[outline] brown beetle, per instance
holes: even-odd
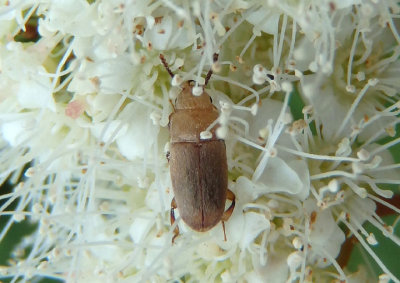
[[[183,221],[194,230],[202,232],[209,230],[222,220],[225,241],[226,239],[224,221],[228,220],[232,213],[235,205],[235,195],[228,188],[228,174],[225,141],[216,137],[216,125],[211,129],[212,137],[208,139],[200,139],[200,133],[206,130],[218,117],[218,111],[211,101],[210,97],[204,90],[200,96],[195,96],[191,93],[194,86],[194,81],[188,81],[183,84],[183,87],[176,100],[174,110],[169,119],[169,127],[171,139],[170,144],[170,151],[167,156],[170,164],[170,172],[174,194],[175,196],[171,203],[171,226],[175,221],[174,209],[178,208]],[[160,54],[160,59],[172,78],[174,76],[162,54]],[[232,200],[230,207],[224,212],[226,199]],[[172,243],[179,234],[178,225],[174,231]],[[206,86],[212,74],[212,69],[207,74],[205,81]],[[219,57],[214,54],[214,62]]]

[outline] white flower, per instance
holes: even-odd
[[[397,1],[358,0],[338,1],[226,1],[121,1],[41,0],[36,1],[8,1],[0,6],[0,180],[13,186],[12,192],[1,195],[0,215],[6,223],[0,232],[0,246],[11,236],[10,229],[17,223],[35,223],[34,233],[25,233],[14,250],[7,265],[0,267],[0,277],[25,282],[48,276],[66,281],[95,282],[197,281],[207,282],[364,282],[374,274],[374,280],[399,282],[398,275],[374,249],[382,240],[365,225],[373,225],[397,250],[400,244],[395,227],[379,214],[382,206],[398,217],[400,210],[391,199],[398,200],[399,167],[393,154],[400,140],[397,133],[400,85],[398,81],[400,38],[396,28],[400,11]],[[221,224],[206,232],[194,232],[179,217],[179,208],[175,210],[176,222],[170,226],[171,201],[174,195],[165,153],[168,149],[168,124],[173,102],[185,81],[194,79],[193,95],[201,94],[209,69],[214,72],[205,89],[219,110],[219,118],[200,134],[205,141],[211,136],[210,128],[218,124],[217,137],[225,139],[229,172],[229,188],[236,196],[235,208],[229,220],[225,222],[226,242]],[[348,269],[346,255],[354,238],[380,268],[377,274],[366,262],[357,270]],[[177,225],[181,234],[171,243]],[[170,72],[159,59],[162,53]],[[214,63],[214,53],[220,54]]]

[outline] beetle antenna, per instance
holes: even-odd
[[[213,72],[212,69],[212,67],[211,67],[206,76],[205,81],[205,87],[208,83],[208,82],[210,79]],[[215,63],[218,59],[219,54],[218,53],[214,53],[213,58],[213,63]]]
[[[174,76],[174,75],[170,68],[169,69],[168,63],[167,63],[165,58],[163,54],[160,54],[159,57],[162,63],[171,77],[172,79]]]

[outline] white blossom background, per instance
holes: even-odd
[[[145,1],[123,0],[9,0],[0,2],[0,183],[0,279],[9,282],[91,282],[400,282],[397,256],[400,252],[399,224],[400,210],[399,186],[400,138],[398,133],[400,77],[399,0],[265,0]],[[230,188],[236,195],[236,207],[226,224],[226,242],[220,224],[205,233],[193,231],[176,215],[181,234],[171,245],[174,227],[170,225],[169,213],[173,193],[166,156],[169,141],[168,120],[182,81],[194,80],[199,90],[209,69],[214,73],[205,89],[218,109],[218,136],[226,141]],[[158,57],[164,55],[174,75],[172,80]],[[213,53],[219,53],[219,61],[213,62]]]

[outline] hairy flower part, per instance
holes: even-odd
[[[353,273],[347,269],[345,244],[353,237],[380,267],[379,282],[400,282],[372,247],[380,244],[376,236],[364,224],[371,224],[399,249],[400,239],[395,233],[396,223],[387,223],[377,212],[377,206],[384,206],[399,218],[400,208],[392,204],[391,197],[398,195],[399,167],[391,153],[400,140],[396,132],[399,110],[399,68],[400,38],[397,30],[400,7],[398,1],[359,0],[335,1],[123,1],[40,1],[6,1],[0,8],[0,180],[15,185],[11,193],[1,195],[0,215],[6,223],[0,232],[0,245],[4,242],[15,223],[35,223],[35,232],[26,234],[15,248],[7,265],[0,266],[0,277],[22,282],[44,277],[83,282],[144,282],[148,281],[251,282],[365,282],[375,274],[367,263]],[[184,224],[175,209],[177,221],[170,226],[170,211],[173,192],[166,155],[169,147],[168,123],[174,101],[184,81],[195,80],[193,95],[200,94],[210,68],[213,72],[206,89],[220,113],[218,119],[199,135],[208,140],[211,128],[218,124],[217,136],[226,142],[230,188],[236,195],[235,210],[225,225],[226,242],[221,223],[206,233],[193,231]],[[293,106],[294,95],[303,100],[306,106]],[[171,243],[176,225],[181,234]],[[164,56],[168,71],[160,60],[159,54]],[[216,63],[214,54],[220,54]]]

